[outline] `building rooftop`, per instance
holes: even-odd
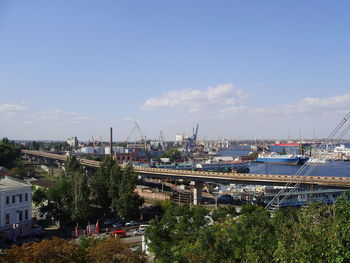
[[[0,169],[0,191],[3,190],[14,189],[26,187],[30,187],[32,185],[20,179],[16,178],[15,178],[9,174],[10,173],[2,169]]]

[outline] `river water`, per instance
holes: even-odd
[[[328,163],[322,164],[318,164],[316,168],[309,175],[316,176],[332,176],[346,177],[350,177],[350,161],[333,161]],[[270,174],[291,175],[295,174],[301,166],[269,164],[252,162],[250,166],[250,173],[255,174]],[[223,150],[219,152],[220,155],[225,156],[244,156],[249,155],[250,149],[247,148],[246,150]],[[283,149],[280,147],[274,147],[271,151],[275,151],[279,152]],[[298,151],[296,147],[290,150],[294,153]],[[350,142],[345,146],[350,148]]]

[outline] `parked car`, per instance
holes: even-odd
[[[118,228],[123,226],[123,224],[119,222],[115,222],[113,225],[114,228]]]
[[[135,252],[136,251],[141,251],[141,247],[138,245],[134,246],[131,248],[131,251]]]
[[[145,234],[145,230],[143,227],[142,229],[140,228],[136,230],[135,230],[133,234],[134,236],[143,235]]]
[[[114,236],[122,237],[126,237],[126,230],[116,230],[118,231],[113,231],[110,233]]]
[[[116,220],[111,218],[108,218],[104,220],[103,223],[105,225],[110,225],[114,224]]]
[[[144,235],[145,233],[146,226],[147,227],[150,225],[140,225],[140,227],[138,229],[133,232],[134,237],[135,236],[140,235]]]
[[[125,222],[125,226],[137,226],[140,224],[138,222],[134,221],[130,221],[126,223]]]

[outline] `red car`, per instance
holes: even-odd
[[[113,236],[124,237],[126,236],[126,230],[115,230],[117,231],[112,231],[111,233]]]

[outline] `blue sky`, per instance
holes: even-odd
[[[176,133],[184,132],[189,134],[196,123],[200,123],[199,136],[214,139],[219,137],[237,139],[298,137],[311,138],[315,129],[317,137],[326,136],[350,108],[350,38],[349,34],[350,22],[349,1],[123,1],[51,1],[1,0],[0,8],[0,137],[6,136],[12,139],[64,139],[71,136],[77,136],[82,140],[101,136],[107,140],[110,125],[114,128],[116,140],[124,140],[132,130],[133,121],[137,120],[146,136],[157,139],[161,130],[167,139],[174,139]]]

